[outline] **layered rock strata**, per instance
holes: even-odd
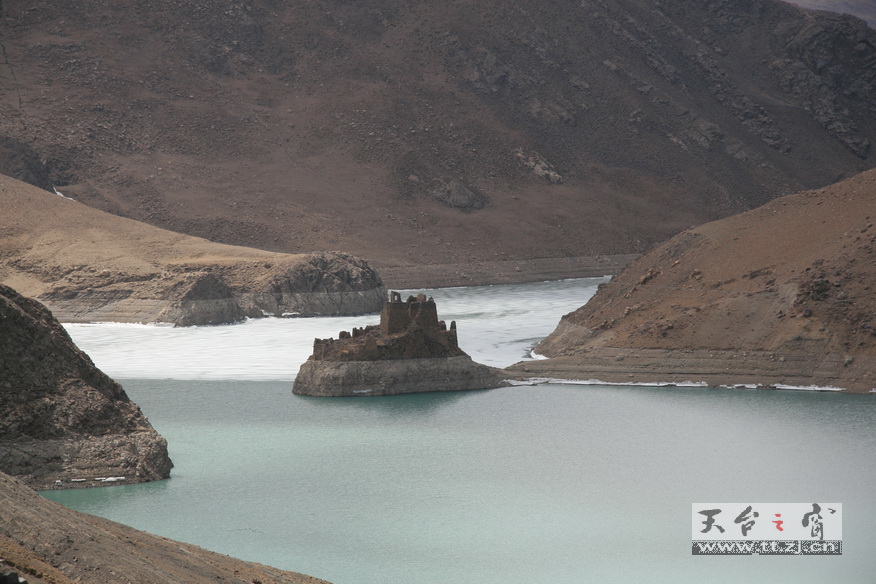
[[[77,348],[61,325],[42,304],[22,296],[10,288],[0,285],[0,471],[16,476],[34,488],[47,488],[56,484],[64,487],[87,486],[109,482],[141,482],[167,478],[173,465],[168,455],[166,442],[153,428],[135,403],[131,402],[122,387],[96,368],[87,355]]]
[[[525,375],[624,382],[703,382],[718,384],[829,386],[862,393],[876,389],[876,169],[823,189],[786,196],[752,211],[686,231],[635,261],[598,291],[588,304],[563,317],[557,329],[535,349],[549,360],[516,364],[511,370]]]
[[[455,321],[448,327],[438,319],[435,301],[422,294],[403,302],[398,292],[393,292],[389,301],[385,303],[379,324],[341,332],[338,339],[315,339],[313,355],[301,367],[293,385],[293,393],[318,396],[369,396],[421,392],[494,388],[501,386],[501,380],[492,369],[476,363],[458,347]]]
[[[247,318],[354,315],[378,312],[386,295],[386,290],[376,272],[360,259],[348,254],[329,252],[302,255],[276,265],[271,262],[243,261],[201,264],[194,261],[178,266],[137,276],[124,272],[109,272],[89,266],[78,265],[38,296],[61,321],[68,322],[149,322],[170,323],[179,326],[229,324],[243,321]]]

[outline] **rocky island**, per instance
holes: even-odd
[[[496,388],[502,384],[499,376],[489,367],[476,363],[458,346],[455,321],[448,328],[444,321],[439,321],[435,301],[422,294],[402,301],[399,292],[392,292],[382,311],[379,324],[341,332],[338,339],[315,339],[313,354],[301,367],[293,386],[293,393],[317,396],[370,396],[420,392]]]
[[[95,367],[90,358],[77,347],[60,324],[42,304],[19,294],[11,288],[0,285],[0,471],[17,477],[33,488],[94,486],[109,483],[136,483],[167,478],[173,465],[168,455],[166,441],[154,429],[136,404],[130,400],[121,386]]]

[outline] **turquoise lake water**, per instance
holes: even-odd
[[[419,584],[690,582],[870,582],[876,566],[871,548],[876,529],[873,454],[876,443],[876,404],[872,397],[805,391],[550,385],[371,398],[312,398],[292,395],[288,364],[306,359],[313,336],[332,336],[352,322],[375,322],[374,318],[259,321],[231,327],[180,329],[110,325],[69,327],[76,341],[109,373],[117,377],[169,443],[175,467],[171,480],[143,485],[44,493],[48,497],[74,508],[231,555],[321,577],[338,584],[402,583]],[[843,504],[843,556],[834,557],[693,557],[690,551],[691,503],[703,501],[758,502],[834,501]],[[461,345],[478,360],[501,365],[520,360],[534,341],[552,329],[562,313],[579,306],[594,292],[597,279],[542,284],[433,291],[441,318],[458,320]],[[223,347],[237,347],[233,368]]]

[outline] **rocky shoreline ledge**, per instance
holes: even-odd
[[[603,348],[581,357],[559,357],[516,364],[504,370],[508,378],[520,381],[539,381],[543,380],[591,382],[595,383],[664,385],[705,384],[711,387],[743,387],[763,389],[807,389],[823,391],[847,391],[866,393],[874,382],[866,382],[866,374],[860,374],[849,379],[836,373],[849,365],[844,356],[824,355],[814,359],[812,354],[727,350],[686,350]],[[858,372],[876,371],[876,357],[859,358]]]
[[[124,273],[108,273],[89,266],[80,266],[78,270],[53,283],[52,287],[38,296],[59,320],[66,322],[104,322],[169,323],[179,326],[233,324],[249,318],[276,317],[346,316],[378,312],[387,292],[379,276],[366,262],[349,254],[331,252],[308,254],[281,262],[243,260],[223,263],[191,263],[168,270],[135,276]]]
[[[712,385],[831,387],[857,393],[873,393],[876,387],[876,169],[822,189],[788,195],[748,212],[685,231],[634,261],[601,288],[587,304],[563,317],[556,330],[536,347],[536,352],[550,359],[516,364],[508,371],[529,376],[616,382],[706,382]]]

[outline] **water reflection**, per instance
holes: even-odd
[[[373,397],[353,397],[333,398],[293,395],[293,400],[306,404],[306,408],[317,414],[365,416],[388,417],[399,420],[414,421],[433,415],[436,411],[450,406],[478,392],[495,390],[479,390],[475,391],[458,391],[436,392]]]
[[[53,500],[80,511],[99,515],[101,510],[109,506],[123,506],[133,510],[164,498],[172,480],[168,479],[133,485],[119,485],[100,487],[89,487],[80,489],[44,491],[40,493],[48,499]]]

